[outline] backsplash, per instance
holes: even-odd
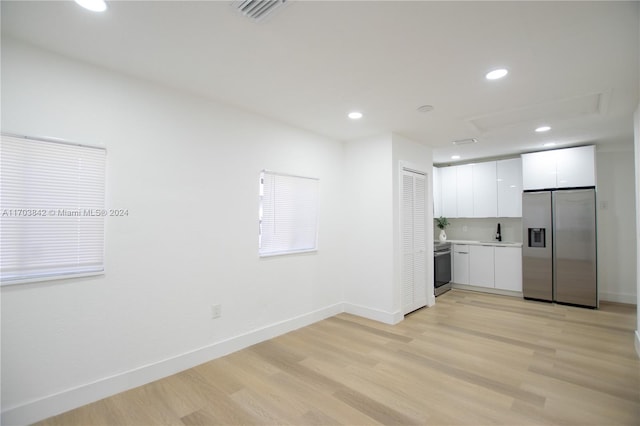
[[[522,218],[458,218],[456,219],[449,219],[450,224],[445,231],[447,235],[447,240],[476,240],[481,241],[494,240],[498,223],[501,224],[502,241],[509,242],[522,242],[523,238],[522,231]],[[434,219],[434,236],[437,240],[440,232]]]

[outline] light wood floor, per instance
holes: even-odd
[[[222,424],[367,425],[371,424],[482,425],[640,425],[640,362],[634,351],[635,306],[602,303],[601,310],[591,310],[457,290],[453,290],[437,298],[437,306],[416,311],[398,325],[390,326],[345,314],[334,317],[158,381],[43,421],[40,425],[207,425]]]

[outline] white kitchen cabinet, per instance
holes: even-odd
[[[530,190],[552,188],[567,188],[574,187],[595,186],[595,150],[593,145],[581,147],[522,154],[523,180],[523,190]]]
[[[504,247],[494,246],[495,268],[495,289],[517,291],[522,292],[522,249],[519,247]]]
[[[469,284],[471,285],[483,287],[494,287],[495,283],[494,268],[494,246],[470,245],[469,248]]]
[[[557,178],[558,188],[582,187],[589,186],[595,186],[595,151],[594,146],[584,146],[575,148],[556,150]]]
[[[457,204],[457,217],[474,217],[473,190],[473,166],[469,164],[467,165],[460,165],[455,167],[457,178],[456,184]]]
[[[458,217],[457,212],[457,176],[455,167],[444,167],[439,170],[440,185],[441,191],[440,193],[441,197],[441,215],[448,218],[453,218]]]
[[[434,170],[434,217],[444,216],[450,218],[521,217],[522,213],[522,190],[595,186],[595,150],[593,146],[578,147],[524,154],[519,158],[445,167]]]
[[[496,168],[496,161],[477,163],[472,166],[472,188],[473,210],[473,217],[478,217],[482,218],[491,217],[498,217],[497,207],[498,203],[497,199]]]
[[[453,244],[453,275],[452,282],[460,284],[469,284],[469,246],[461,244]]]
[[[497,217],[522,217],[522,161],[519,157],[514,159],[500,160],[496,162],[497,190]]]
[[[525,190],[551,188],[557,188],[556,154],[553,150],[533,153],[522,154],[523,189]]]
[[[434,218],[438,218],[438,217],[442,216],[441,186],[440,177],[440,169],[434,166],[432,170],[433,192],[433,203],[434,201],[433,212]]]

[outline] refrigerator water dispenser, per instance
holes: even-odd
[[[545,228],[528,228],[528,247],[537,247],[542,248],[546,247]]]

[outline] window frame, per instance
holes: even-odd
[[[42,196],[44,179],[34,178],[34,184],[30,189],[35,193],[31,198],[20,193],[29,185],[15,182],[30,175],[24,170],[19,170],[10,175],[11,171],[0,170],[3,179],[9,179],[8,188],[4,188],[5,182],[0,183],[0,193],[6,197],[0,201],[0,228],[8,227],[20,220],[33,219],[28,223],[13,227],[11,231],[37,229],[39,235],[28,242],[43,250],[44,256],[29,255],[21,269],[16,266],[20,261],[6,260],[0,264],[0,286],[4,286],[103,275],[106,269],[106,235],[107,151],[104,146],[77,143],[59,139],[26,136],[2,132],[2,168],[20,165],[20,148],[15,147],[20,143],[25,143],[23,158],[30,149],[39,154],[38,161],[49,160],[54,166],[34,165],[40,172],[61,167],[60,159],[73,159],[82,166],[76,165],[75,178],[85,178],[72,186],[67,183],[56,187],[57,193],[51,189],[52,196]],[[47,236],[47,230],[58,228],[62,223],[67,229],[63,236],[64,248],[75,247],[75,251],[66,251],[63,257],[58,254],[61,246],[55,247],[44,240],[61,236],[62,231]],[[15,242],[3,232],[0,241],[0,250],[24,250],[27,240],[14,237]],[[76,204],[72,206],[62,197],[56,198],[61,188],[75,190]],[[59,172],[72,174],[74,168],[67,165],[67,170]],[[29,200],[28,205],[21,205],[21,197]],[[16,196],[9,195],[13,189],[18,192]],[[6,156],[9,149],[13,149],[8,160]],[[76,237],[76,245],[68,242]],[[59,260],[54,263],[52,253]],[[11,271],[4,269],[12,265]],[[9,148],[5,141],[14,146]],[[86,179],[95,181],[87,184]],[[68,261],[75,257],[75,263]],[[81,198],[90,193],[91,197]],[[81,167],[91,164],[90,168]],[[67,217],[63,212],[70,212]],[[62,153],[66,148],[67,154]],[[49,218],[53,219],[47,224]]]
[[[319,178],[298,175],[271,171],[264,168],[260,173],[260,178],[258,224],[258,255],[261,258],[304,253],[318,252],[319,219],[320,213],[320,182]],[[284,248],[273,242],[264,243],[263,237],[268,236],[265,227],[269,225],[270,217],[265,218],[265,202],[269,201],[264,187],[270,182],[265,182],[265,175],[273,176],[273,185],[276,185],[279,180],[281,185],[285,182],[295,180],[296,183],[306,187],[305,191],[312,191],[304,194],[312,199],[312,211],[305,213],[312,213],[311,217],[303,217],[302,220],[288,224],[294,226],[294,234],[283,235],[283,233],[277,234],[276,239],[282,240],[283,236],[290,240],[296,240],[301,239],[305,241],[304,237],[311,238],[312,244],[303,244],[303,246],[294,244]],[[308,227],[303,224],[309,222],[313,222],[313,231],[309,233],[309,229],[303,230],[301,234],[295,234],[295,229],[299,229],[302,221],[302,227]],[[298,210],[294,211],[299,218],[301,212]],[[291,205],[280,205],[281,208],[291,207]],[[280,247],[275,249],[270,249],[271,246]],[[292,203],[299,207],[300,204]],[[275,222],[270,222],[273,226]]]

